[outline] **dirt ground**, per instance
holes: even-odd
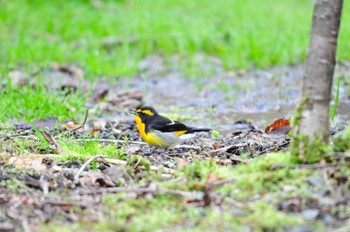
[[[168,177],[170,181],[178,178],[172,175],[175,171],[197,160],[214,160],[217,164],[234,168],[237,164],[248,163],[256,157],[275,151],[286,150],[291,138],[284,133],[264,133],[265,127],[276,119],[291,116],[298,99],[300,82],[302,74],[302,66],[284,67],[246,72],[225,72],[216,62],[214,58],[210,63],[203,62],[203,69],[216,75],[196,79],[186,78],[177,70],[175,57],[172,65],[166,65],[161,57],[155,56],[145,59],[140,65],[143,74],[111,85],[103,81],[96,83],[90,99],[86,105],[91,110],[83,127],[78,126],[83,122],[58,122],[56,118],[39,120],[33,124],[38,128],[46,131],[51,145],[39,147],[37,133],[30,124],[19,122],[12,122],[8,128],[1,131],[0,190],[0,231],[32,230],[42,223],[57,222],[71,223],[99,221],[99,216],[107,207],[102,201],[105,195],[123,192],[133,194],[135,198],[154,194],[160,190],[151,183],[143,183],[141,174],[148,170]],[[349,218],[348,210],[350,205],[348,176],[334,174],[340,165],[329,167],[316,164],[305,168],[323,169],[324,178],[308,176],[309,190],[315,197],[305,199],[301,196],[285,200],[271,199],[281,212],[288,212],[301,215],[311,220],[321,219],[329,228],[336,228],[345,223]],[[141,141],[128,109],[142,104],[152,105],[167,115],[194,126],[209,126],[218,131],[217,139],[209,133],[200,133],[178,145],[166,150],[151,147]],[[104,144],[117,144],[116,149],[123,149],[126,159],[109,157],[105,158],[102,153],[85,160],[57,161],[60,146],[56,142],[64,138],[83,144],[89,141]],[[343,129],[350,117],[349,98],[347,94],[348,83],[342,86],[336,127],[331,130],[335,133]],[[72,71],[68,72],[56,67],[49,72],[47,78],[53,75],[55,79],[74,78],[77,74]],[[81,83],[92,84],[87,81],[83,82],[70,82],[53,83],[49,88],[80,87]],[[350,73],[350,64],[340,64],[337,70],[337,76],[341,77]],[[24,152],[14,143],[15,139],[28,140],[30,144]],[[205,197],[199,197],[202,205],[211,204],[217,199],[212,198],[208,204]],[[287,228],[287,231],[309,231],[306,227]],[[184,195],[188,193],[174,191],[170,194]],[[325,187],[331,181],[332,191]],[[139,158],[144,156],[150,163]]]

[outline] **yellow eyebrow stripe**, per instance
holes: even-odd
[[[145,110],[139,109],[135,112],[138,112],[146,114],[150,116],[153,116],[155,114],[150,110]]]

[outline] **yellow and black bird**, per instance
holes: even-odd
[[[130,113],[135,114],[134,118],[137,125],[137,128],[143,140],[149,144],[158,147],[167,148],[172,145],[179,143],[181,141],[179,137],[185,134],[188,134],[196,132],[207,132],[211,130],[207,128],[199,128],[189,127],[181,123],[167,118],[157,113],[157,112],[153,107],[147,106],[143,106],[136,109],[130,110]]]

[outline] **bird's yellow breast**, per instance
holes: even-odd
[[[137,128],[143,140],[144,141],[151,145],[161,147],[167,147],[171,144],[168,144],[160,138],[154,133],[150,132],[146,133],[146,126],[144,122],[142,122],[141,118],[137,115],[136,114],[134,118],[137,126]]]

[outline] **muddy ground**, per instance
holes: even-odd
[[[209,74],[200,79],[186,78],[180,71],[176,57],[166,61],[161,57],[153,55],[140,63],[140,74],[132,78],[121,80],[117,79],[110,85],[103,76],[95,85],[87,105],[89,114],[83,127],[79,127],[83,120],[74,122],[57,122],[56,118],[39,120],[34,123],[39,129],[46,130],[53,141],[41,150],[35,145],[26,150],[26,154],[19,154],[16,145],[12,143],[15,137],[37,141],[37,134],[30,124],[23,122],[11,122],[12,126],[1,131],[0,202],[0,231],[13,231],[17,229],[26,231],[35,230],[39,224],[56,221],[66,223],[98,221],[100,213],[105,211],[105,205],[100,201],[104,195],[110,193],[126,192],[136,197],[145,197],[149,194],[153,195],[160,189],[150,183],[141,185],[142,174],[147,170],[160,173],[170,181],[177,178],[172,176],[172,172],[197,160],[213,160],[220,165],[233,166],[239,163],[246,163],[258,156],[278,150],[286,150],[291,139],[285,133],[277,134],[266,134],[264,128],[276,118],[291,117],[298,99],[303,67],[299,65],[246,72],[242,71],[230,72],[224,71],[217,59],[203,60],[203,70]],[[309,178],[310,191],[316,195],[314,199],[295,198],[277,203],[279,210],[302,215],[310,220],[320,219],[330,228],[337,228],[348,220],[346,209],[350,206],[349,189],[349,179],[345,176],[332,176],[332,171],[326,169],[324,178]],[[154,149],[141,141],[128,109],[143,104],[151,105],[166,115],[194,126],[210,127],[219,132],[217,139],[209,133],[201,133],[168,150]],[[55,142],[63,138],[68,138],[82,144],[90,140],[104,144],[118,144],[117,148],[124,149],[125,159],[95,157],[89,160],[57,161],[59,146]],[[55,89],[85,87],[93,85],[90,81],[84,80],[80,71],[55,66],[46,73],[48,87]],[[337,120],[333,132],[341,130],[349,123],[350,113],[348,90],[349,86],[350,64],[344,63],[338,65],[336,77],[345,79],[340,92],[340,101]],[[213,204],[214,198],[208,202],[204,196],[194,196],[203,207]],[[328,179],[335,179],[332,193],[322,187]],[[286,228],[291,231],[309,231],[307,227]],[[140,158],[128,159],[133,155],[147,158],[150,162],[150,166]],[[79,208],[85,213],[78,213],[73,209]],[[32,81],[24,78],[24,84]]]

